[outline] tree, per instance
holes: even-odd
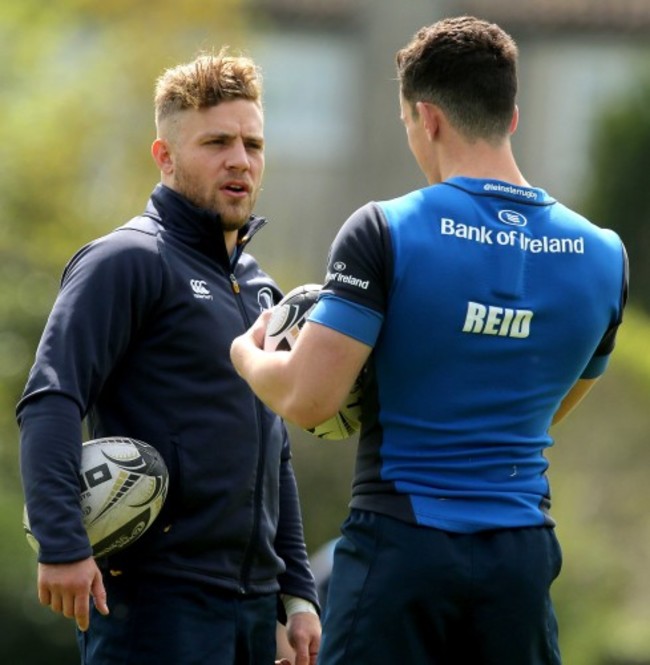
[[[627,98],[620,99],[604,113],[595,130],[592,153],[593,175],[584,208],[588,217],[600,225],[607,226],[619,232],[628,251],[632,275],[630,297],[631,302],[650,312],[650,263],[647,259],[650,254],[650,199],[647,195],[648,185],[648,157],[650,150],[650,78],[640,83]]]

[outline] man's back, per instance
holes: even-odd
[[[609,350],[605,341],[602,355],[597,351],[608,330],[620,321],[624,283],[624,253],[617,234],[597,228],[538,189],[515,187],[499,181],[456,178],[394,200],[366,206],[341,233],[335,244],[335,256],[345,258],[347,273],[370,279],[367,289],[356,287],[355,304],[371,309],[381,300],[382,327],[371,360],[377,398],[364,411],[367,425],[362,434],[352,505],[451,531],[470,532],[487,528],[540,525],[549,522],[545,512],[549,492],[543,450],[553,442],[547,431],[562,398],[579,378],[589,378]],[[334,297],[349,297],[350,283],[344,286],[335,278],[326,285]],[[408,511],[402,500],[390,500],[397,494],[409,497]],[[354,325],[349,319],[340,331],[350,334]],[[367,251],[354,246],[363,237]],[[372,292],[383,284],[384,298]],[[362,257],[363,265],[353,264],[353,257]]]
[[[381,665],[408,660],[412,662],[560,665],[557,628],[549,590],[561,567],[561,551],[547,513],[549,495],[543,451],[552,442],[546,431],[578,404],[605,369],[622,316],[627,289],[627,265],[623,245],[614,233],[600,230],[530,186],[514,159],[510,138],[519,122],[516,42],[498,26],[471,16],[458,16],[421,27],[396,55],[400,110],[409,148],[430,187],[397,200],[366,205],[348,218],[330,249],[325,287],[294,349],[280,362],[261,351],[264,318],[232,343],[231,357],[239,373],[273,410],[306,428],[334,414],[364,366],[362,425],[350,512],[336,548],[319,664],[332,665],[363,661]]]

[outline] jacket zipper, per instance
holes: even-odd
[[[265,461],[265,454],[266,440],[263,435],[261,409],[260,402],[256,398],[256,410],[260,447],[257,465],[254,498],[253,524],[249,541],[240,570],[240,576],[239,593],[246,594],[254,551],[259,539],[260,519],[261,510],[260,506],[263,480],[263,472]],[[241,299],[241,291],[239,283],[234,273],[234,264],[229,277],[233,293],[237,296],[239,308],[245,325],[248,328],[251,324]]]
[[[240,287],[236,277],[232,272],[229,277],[231,283],[231,287],[232,289],[234,294],[238,295],[240,292]],[[246,322],[247,321],[247,317],[245,316],[244,318]]]

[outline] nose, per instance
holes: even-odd
[[[229,169],[244,171],[250,169],[250,162],[248,153],[242,140],[236,140],[231,145],[227,155],[226,166]]]

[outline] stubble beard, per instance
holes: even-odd
[[[220,225],[223,231],[227,232],[238,231],[248,221],[257,198],[257,191],[251,191],[247,198],[229,202],[220,201],[220,193],[217,189],[206,193],[198,187],[191,176],[187,175],[184,170],[177,168],[175,175],[175,189],[195,206],[209,211],[219,216]]]

